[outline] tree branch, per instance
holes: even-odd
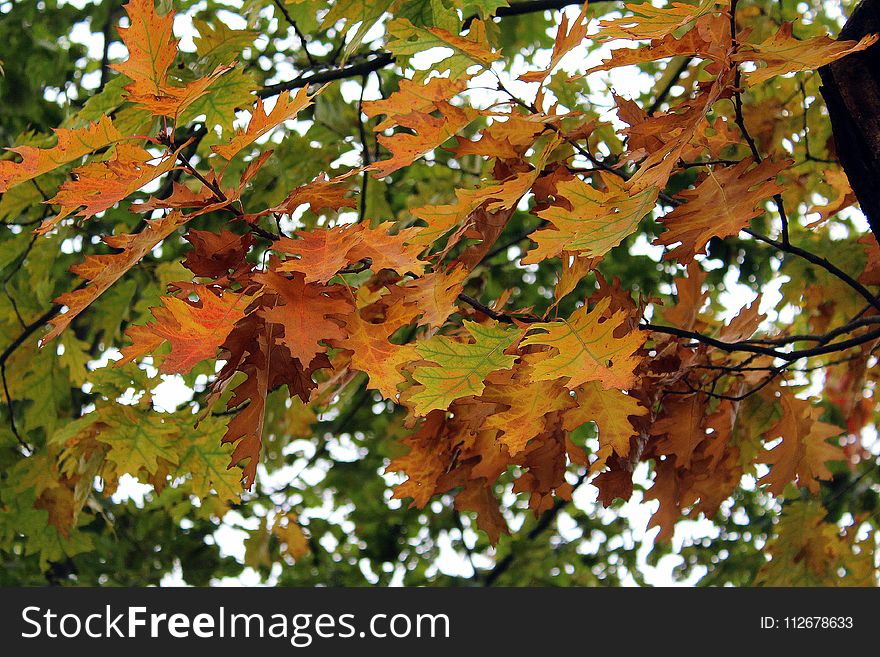
[[[775,247],[784,252],[799,256],[809,262],[822,268],[845,283],[857,292],[873,307],[880,310],[880,300],[861,284],[828,260],[787,242],[778,241],[749,229],[743,229],[743,231],[758,240]]]

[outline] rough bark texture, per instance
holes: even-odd
[[[830,116],[838,156],[876,239],[880,242],[880,42],[864,51],[853,54],[820,69],[823,84],[821,88]],[[855,9],[839,35],[838,40],[857,40],[867,34],[880,33],[880,0],[863,0]]]

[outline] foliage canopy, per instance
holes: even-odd
[[[278,0],[66,3],[44,0],[0,3],[0,141],[11,148],[0,162],[0,309],[2,400],[0,407],[0,577],[4,583],[152,585],[171,575],[202,585],[250,569],[280,585],[642,584],[664,554],[681,555],[673,576],[703,584],[863,585],[876,583],[875,532],[878,522],[877,357],[880,334],[880,251],[838,161],[816,69],[873,46],[878,36],[835,41],[852,3],[780,0],[576,3],[541,0]],[[245,532],[243,555],[221,548]],[[639,510],[652,513],[646,534]]]

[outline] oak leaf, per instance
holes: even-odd
[[[585,304],[573,312],[570,318],[547,323],[535,323],[530,326],[530,334],[522,341],[521,346],[542,345],[555,350],[534,365],[533,380],[538,381],[567,377],[566,387],[573,389],[589,381],[598,381],[606,388],[626,389],[632,385],[635,379],[634,370],[640,359],[632,354],[642,346],[644,338],[638,331],[632,332],[626,329],[627,313],[623,311],[608,314],[610,298],[606,297],[599,302],[591,312]],[[615,335],[620,329],[623,335]]]
[[[133,344],[122,349],[123,358],[117,362],[117,367],[152,353],[167,340],[171,346],[171,351],[158,368],[162,373],[187,373],[197,364],[215,357],[218,349],[232,330],[236,322],[244,316],[249,297],[227,290],[220,296],[208,287],[194,284],[186,286],[185,292],[189,295],[197,295],[198,301],[166,296],[160,298],[162,306],[151,309],[156,321],[143,326],[133,326],[126,332]]]
[[[866,35],[858,41],[836,40],[823,36],[800,40],[793,37],[793,23],[787,22],[782,24],[778,31],[759,44],[744,44],[733,57],[734,61],[762,62],[766,65],[744,75],[746,82],[751,85],[763,83],[773,77],[801,71],[816,70],[847,55],[864,50],[878,41],[879,36],[875,34]]]
[[[283,335],[278,334],[280,342],[288,347],[291,355],[302,363],[309,363],[319,354],[327,350],[320,342],[345,338],[345,333],[338,318],[347,315],[352,309],[351,304],[342,296],[343,286],[325,286],[306,282],[303,273],[294,273],[291,279],[270,270],[254,275],[255,281],[264,285],[264,296],[275,296],[266,306],[257,312],[269,323],[283,328]]]
[[[64,294],[57,298],[54,302],[67,307],[67,311],[57,316],[52,322],[52,329],[43,339],[43,343],[59,335],[70,323],[76,317],[108,289],[157,245],[169,236],[187,221],[189,217],[176,213],[171,213],[164,217],[156,220],[147,220],[145,229],[139,233],[104,237],[104,242],[112,248],[121,249],[120,253],[104,255],[89,255],[79,264],[72,267],[71,271],[88,282],[86,286]]]
[[[153,0],[131,0],[125,6],[130,22],[129,27],[119,27],[118,31],[129,52],[128,59],[111,67],[133,80],[125,87],[128,100],[144,107],[154,114],[170,117],[175,117],[206,93],[215,80],[233,68],[226,65],[218,65],[211,74],[182,86],[169,85],[169,71],[178,52],[177,41],[173,35],[174,12],[170,12],[161,16],[157,14]]]
[[[818,420],[823,410],[813,406],[807,401],[796,398],[791,392],[784,392],[780,401],[782,412],[781,419],[764,435],[765,443],[781,437],[781,442],[772,449],[761,455],[757,461],[771,466],[770,472],[760,479],[759,483],[768,484],[767,490],[775,495],[780,495],[788,484],[795,482],[800,486],[806,486],[813,494],[819,491],[818,479],[829,480],[833,475],[826,465],[827,461],[845,461],[846,457],[840,446],[831,444],[827,441],[842,434],[844,429]]]
[[[516,356],[504,353],[521,335],[521,331],[514,328],[503,329],[496,323],[483,325],[464,320],[463,326],[473,339],[471,343],[444,336],[436,336],[415,346],[417,353],[431,364],[418,367],[413,371],[413,377],[421,386],[414,388],[406,401],[417,415],[424,415],[435,409],[446,409],[453,400],[470,395],[479,395],[485,388],[484,379],[492,371],[512,368]]]
[[[60,205],[60,211],[55,217],[45,220],[36,231],[41,234],[49,232],[64,218],[81,208],[77,215],[86,219],[106,210],[141,188],[172,169],[176,162],[176,153],[166,152],[158,158],[140,146],[124,143],[117,145],[114,157],[106,162],[90,162],[72,171],[74,179],[63,184],[55,196],[46,203]]]
[[[653,210],[657,197],[657,189],[631,190],[617,178],[609,175],[601,177],[608,191],[600,191],[578,178],[557,183],[557,203],[537,213],[543,219],[549,222],[556,228],[537,231],[530,236],[538,245],[521,260],[525,264],[532,264],[549,257],[559,256],[562,251],[575,252],[584,257],[595,258],[603,256],[636,230],[640,221]],[[567,201],[566,205],[561,205],[558,200],[559,196]]]
[[[53,148],[42,149],[29,146],[21,146],[8,149],[21,156],[21,161],[17,163],[8,160],[0,161],[0,192],[5,192],[12,187],[81,158],[86,155],[120,142],[125,139],[108,116],[103,116],[98,121],[80,129],[70,129],[60,128],[56,129],[57,143]]]
[[[285,121],[296,117],[299,112],[311,105],[313,99],[323,88],[310,95],[307,87],[302,87],[291,100],[289,91],[282,92],[278,97],[271,111],[267,113],[262,99],[258,99],[246,129],[238,129],[235,135],[227,143],[211,146],[213,151],[226,160],[231,160],[236,154]]]
[[[595,469],[601,467],[612,453],[625,458],[630,454],[630,439],[637,433],[630,419],[631,416],[641,416],[647,414],[647,409],[640,405],[636,399],[615,389],[605,389],[596,381],[586,383],[575,389],[576,405],[563,414],[563,427],[570,432],[589,422],[594,422],[598,428],[599,451],[599,462],[592,467]]]
[[[766,160],[752,168],[752,159],[744,159],[735,165],[716,169],[710,168],[694,189],[681,191],[676,197],[686,201],[660,220],[668,230],[655,240],[654,244],[668,246],[678,244],[663,256],[667,259],[675,259],[684,264],[688,263],[703,250],[713,237],[723,238],[738,234],[740,230],[748,226],[750,220],[764,212],[763,203],[773,196],[782,192],[784,188],[776,182],[776,176],[790,165],[789,161],[773,162]]]

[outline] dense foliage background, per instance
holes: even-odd
[[[167,283],[191,277],[181,263],[192,246],[182,239],[167,239],[44,349],[37,345],[56,298],[79,283],[67,270],[89,254],[109,252],[101,236],[137,231],[144,217],[122,204],[39,237],[32,230],[52,213],[46,201],[69,174],[70,164],[13,188],[0,197],[0,336],[3,394],[0,409],[0,584],[149,585],[171,580],[203,585],[246,573],[279,585],[614,585],[646,582],[661,559],[675,578],[704,585],[794,584],[865,583],[875,579],[873,555],[880,484],[874,391],[877,364],[869,349],[837,365],[800,372],[793,381],[804,395],[814,395],[824,421],[847,430],[851,463],[835,463],[816,497],[788,494],[784,502],[756,485],[767,466],[751,466],[714,516],[683,519],[673,540],[654,545],[655,530],[644,531],[657,501],[642,502],[655,472],[647,462],[637,469],[633,499],[603,507],[584,467],[570,466],[573,501],[558,499],[537,516],[528,507],[528,497],[512,492],[513,470],[496,486],[511,533],[493,547],[471,514],[454,509],[451,495],[439,496],[421,510],[391,496],[402,476],[384,471],[390,460],[404,453],[404,413],[354,377],[336,396],[307,405],[278,391],[269,396],[260,471],[255,488],[239,497],[236,474],[217,474],[211,484],[170,468],[143,480],[86,477],[72,491],[82,509],[66,537],[34,501],[46,492],[44,455],[80,430],[89,413],[111,403],[135,445],[157,424],[184,426],[203,406],[214,363],[202,363],[186,376],[161,375],[147,363],[114,368],[128,326],[147,323]],[[305,111],[273,132],[274,153],[241,196],[248,208],[274,207],[294,187],[385,156],[361,103],[386,96],[433,64],[429,53],[393,62],[384,54],[388,16],[457,33],[477,16],[486,20],[487,41],[503,55],[493,66],[511,92],[531,101],[535,89],[516,81],[517,74],[547,65],[561,15],[578,16],[578,3],[492,0],[162,1],[157,8],[176,11],[175,34],[182,39],[175,72],[183,82],[236,62],[177,124],[177,144],[192,136],[186,155],[197,164],[232,133],[237,110],[252,108],[254,88],[270,99],[288,81],[332,82]],[[0,145],[50,147],[55,127],[77,128],[108,114],[117,124],[155,135],[160,121],[123,99],[125,77],[107,67],[127,56],[115,27],[125,20],[121,2],[0,1]],[[764,155],[792,159],[784,194],[792,217],[792,236],[855,277],[865,269],[865,250],[857,241],[868,232],[837,162],[816,72],[806,70],[745,92],[745,120]],[[776,328],[805,333],[865,303],[827,272],[743,234],[709,243],[708,255],[698,257],[709,293],[704,315],[721,322],[763,291],[761,307]],[[689,98],[706,72],[695,58],[682,55],[571,80],[609,55],[609,43],[586,39],[550,77],[546,92],[566,108],[598,122],[589,146],[613,164],[625,144],[611,89],[653,114]],[[358,201],[343,210],[300,211],[277,226],[281,230],[357,220],[412,225],[412,208],[454,201],[454,190],[471,188],[492,172],[493,160],[437,149],[391,178],[351,177]],[[508,307],[543,313],[551,304],[558,268],[520,264],[528,234],[540,224],[527,201],[521,202],[464,292],[487,303],[509,291]],[[597,270],[635,296],[674,306],[685,271],[651,243],[663,230],[650,214],[635,233],[606,255]],[[737,8],[741,33],[759,43],[792,20],[798,38],[837,34],[854,2],[745,0]],[[206,462],[223,472],[229,451],[218,442],[227,418],[221,410],[178,439],[203,446]],[[218,211],[192,220],[190,228],[246,231]],[[566,317],[598,284],[590,275],[557,308]],[[166,196],[183,173],[176,169],[132,197]],[[595,1],[586,12],[591,20],[622,15],[621,2]],[[669,194],[694,183],[696,170],[672,178]],[[595,452],[596,429],[587,423],[576,438]],[[819,574],[829,551],[847,567]],[[459,133],[473,138],[487,122],[479,118]],[[829,544],[794,536],[807,526]],[[506,99],[488,76],[485,97]],[[767,553],[778,555],[778,569],[766,571]],[[768,410],[756,402],[747,412],[752,418]],[[859,546],[842,557],[837,541]],[[770,214],[754,221],[772,229]],[[858,385],[843,380],[858,371]]]

